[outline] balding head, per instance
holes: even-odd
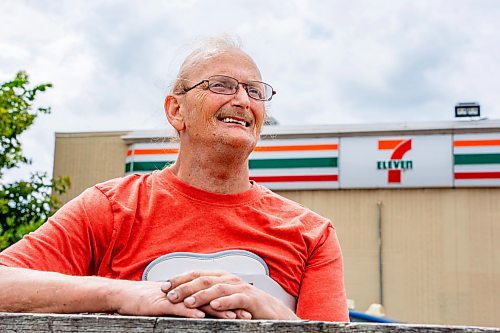
[[[199,47],[198,47],[188,55],[180,67],[178,74],[170,92],[172,94],[182,94],[191,81],[193,81],[193,74],[200,70],[205,63],[209,62],[212,58],[225,53],[239,54],[247,58],[247,60],[253,63],[258,72],[258,68],[252,58],[242,50],[240,41],[234,38],[226,37],[210,37],[202,40]]]

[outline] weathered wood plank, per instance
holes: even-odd
[[[55,314],[28,314],[0,313],[0,332],[83,332],[141,332],[154,333],[157,320],[155,317],[136,317],[108,315],[89,315],[73,314],[69,315]]]
[[[205,332],[240,332],[263,333],[261,332],[275,333],[288,332],[286,333],[305,332],[324,332],[328,333],[339,332],[345,333],[362,332],[370,333],[381,332],[403,332],[407,333],[416,332],[446,333],[483,332],[500,332],[500,329],[475,327],[444,326],[434,325],[383,324],[361,323],[337,323],[305,321],[263,321],[259,320],[247,321],[223,320],[212,320],[208,319],[202,320],[176,319],[159,318],[157,323],[156,332],[190,332],[194,333]]]
[[[193,319],[158,317],[138,317],[111,315],[92,315],[74,314],[70,315],[50,314],[32,314],[0,313],[0,332],[16,333],[21,332],[151,332],[155,333],[164,332],[186,332],[190,333],[213,332],[240,332],[261,333],[265,332],[280,333],[308,332],[371,333],[379,332],[384,333],[400,332],[409,333],[421,333],[425,332],[436,333],[500,332],[500,328],[468,327],[460,326],[420,325],[396,324],[348,323],[336,323],[305,321],[265,321],[261,320],[245,321],[205,319],[197,320]]]

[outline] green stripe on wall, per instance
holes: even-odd
[[[250,169],[265,169],[288,168],[292,168],[333,167],[337,167],[338,163],[338,157],[329,157],[327,158],[306,158],[284,159],[274,159],[250,160],[249,165]],[[152,162],[130,162],[125,164],[125,172],[138,171],[150,171],[159,170],[174,163],[174,161],[154,161]]]
[[[132,163],[126,163],[126,164],[125,168],[126,172],[135,171],[151,171],[160,170],[167,166],[168,166],[174,163],[174,161],[156,161],[152,162],[133,162],[133,167],[131,168]]]
[[[458,165],[471,164],[495,164],[500,163],[500,154],[455,154],[454,157],[454,164]]]
[[[268,159],[250,160],[249,165],[250,169],[263,169],[286,168],[296,168],[319,167],[337,167],[337,157],[329,157],[327,158],[308,158],[274,159]]]

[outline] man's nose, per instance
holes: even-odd
[[[249,96],[243,84],[239,83],[237,89],[236,93],[234,95],[233,101],[233,105],[238,106],[245,107],[245,108],[249,106],[251,101]]]

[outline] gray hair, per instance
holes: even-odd
[[[236,49],[241,50],[241,39],[237,37],[232,37],[228,35],[226,35],[219,37],[209,37],[198,40],[194,42],[199,46],[188,55],[180,67],[174,83],[170,91],[172,94],[184,92],[184,86],[183,82],[186,81],[191,70],[199,64],[204,62],[216,55],[232,49]]]

